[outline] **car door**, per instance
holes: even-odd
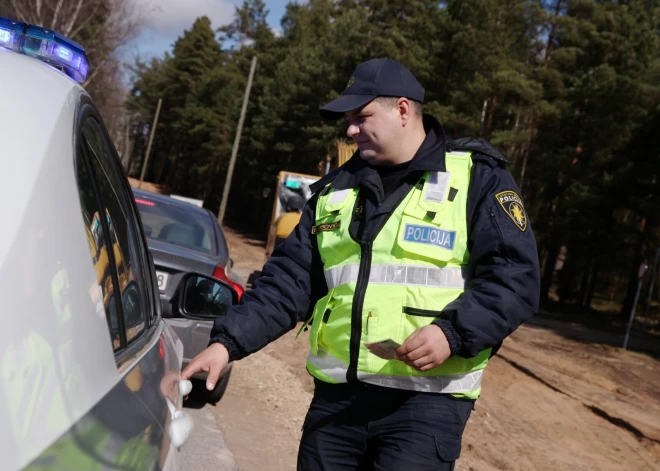
[[[35,469],[129,469],[144,470],[177,469],[178,453],[176,449],[188,435],[192,421],[180,409],[182,400],[179,390],[182,344],[161,319],[155,283],[155,275],[130,189],[115,152],[97,112],[91,103],[81,105],[76,133],[75,168],[81,204],[83,226],[90,249],[90,262],[94,267],[98,284],[89,290],[97,302],[97,311],[105,314],[120,381],[63,437],[47,450],[30,466]]]
[[[110,322],[110,329],[118,343],[116,356],[118,369],[123,373],[123,385],[120,389],[122,408],[116,412],[112,406],[98,409],[108,423],[114,422],[114,428],[142,448],[146,442],[151,444],[151,452],[158,450],[158,468],[164,467],[167,460],[175,457],[168,433],[173,424],[172,417],[181,404],[178,388],[180,352],[176,353],[172,334],[165,326],[158,314],[158,299],[156,295],[154,273],[130,189],[107,135],[93,108],[89,107],[83,116],[80,125],[80,143],[84,160],[96,191],[97,201],[101,203],[97,211],[105,215],[100,218],[111,266],[112,292],[104,294],[112,318],[116,319],[116,327]]]

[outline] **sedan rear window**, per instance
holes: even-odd
[[[140,212],[144,229],[148,238],[209,254],[214,253],[214,234],[210,218],[205,213],[158,201],[154,201],[139,197],[135,197],[137,205]]]

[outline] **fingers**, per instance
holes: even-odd
[[[218,362],[211,363],[209,371],[206,382],[206,386],[209,391],[213,390],[219,378],[220,374],[226,363],[224,365]]]
[[[424,339],[419,336],[420,330],[419,328],[412,333],[402,345],[395,350],[395,358],[399,360],[403,360],[406,356],[417,349],[424,344]]]
[[[408,352],[407,354],[403,355],[398,359],[409,365],[414,367],[416,362],[422,359],[427,357],[433,353],[432,348],[427,344],[423,344],[414,350]]]
[[[413,368],[419,371],[427,371],[436,367],[438,364],[436,356],[432,355],[427,355],[425,356],[413,361],[409,360],[404,360],[404,363]]]
[[[202,366],[202,361],[199,357],[204,353],[199,355],[192,360],[181,373],[181,379],[186,380],[190,379],[193,375],[202,371],[203,371]]]
[[[416,330],[406,340],[395,352],[395,359],[399,360],[411,367],[421,371],[427,371],[436,367],[443,363],[450,355],[449,346],[445,336],[441,329],[434,325],[429,325]]]
[[[395,354],[395,358],[401,361],[408,362],[413,362],[432,353],[430,346],[426,344],[423,344],[417,348],[397,357]]]
[[[213,390],[217,382],[222,371],[228,363],[228,352],[222,344],[216,343],[210,346],[205,350],[194,358],[182,372],[181,377],[182,380],[187,380],[194,375],[201,372],[208,372],[206,386],[208,390]]]
[[[410,361],[415,361],[421,358],[432,354],[432,348],[428,343],[424,343],[417,348],[411,351],[407,354],[405,358]]]

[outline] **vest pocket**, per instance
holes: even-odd
[[[459,231],[439,227],[431,222],[404,215],[402,218],[397,239],[397,244],[406,252],[414,254],[422,259],[430,259],[435,261],[444,262],[456,261],[462,258],[462,252],[460,257],[454,253],[463,246],[463,234]]]
[[[435,319],[442,316],[442,311],[425,309],[409,306],[404,306],[402,310],[403,314],[401,317],[401,331],[402,341],[405,341],[415,330],[429,325],[434,322]]]
[[[317,355],[318,351],[318,343],[320,332],[328,319],[331,311],[328,306],[333,296],[334,290],[331,290],[327,295],[319,300],[316,304],[314,310],[311,330],[310,331],[310,350],[313,355]]]
[[[490,217],[491,223],[497,234],[499,234],[502,251],[501,249],[502,257],[508,260],[508,254],[506,248],[505,240],[503,232],[499,224],[493,207],[490,207]]]
[[[338,218],[343,213],[344,209],[352,198],[352,192],[355,190],[338,190],[332,189],[328,195],[321,196],[318,201],[316,209],[316,218],[317,222],[325,222],[329,219]]]
[[[384,339],[380,337],[378,326],[379,322],[379,317],[373,316],[370,312],[365,321],[366,328],[366,332],[363,332],[361,340],[361,348],[367,356],[368,367],[371,372],[379,371],[389,360],[383,360],[372,353],[363,345],[366,343],[376,342]]]
[[[317,215],[315,222],[317,224],[327,224],[335,222],[341,220],[342,213],[341,209],[337,210],[320,215]]]
[[[414,307],[404,306],[402,311],[406,314],[413,316],[429,317],[434,318],[442,316],[442,311],[422,309]]]

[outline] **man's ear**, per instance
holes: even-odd
[[[408,98],[403,97],[398,99],[397,104],[397,108],[401,122],[402,126],[405,127],[410,121],[412,117],[413,110],[412,109],[412,104]]]

